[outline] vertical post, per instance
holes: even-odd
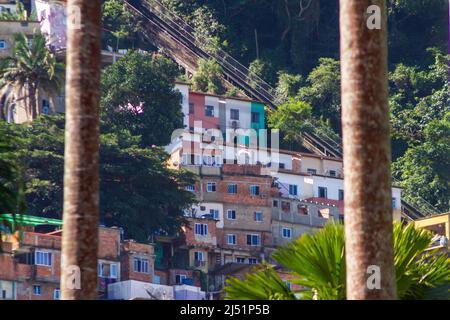
[[[391,159],[387,81],[387,14],[385,0],[340,0],[341,67],[342,83],[342,120],[344,153],[345,219],[347,280],[347,299],[396,299],[396,290],[393,260],[393,224],[391,196],[391,182],[390,167]]]
[[[61,283],[62,299],[81,300],[96,299],[98,294],[97,285],[97,263],[99,208],[99,178],[98,167],[99,145],[99,111],[101,48],[101,0],[68,0],[68,16],[67,20],[68,30],[66,84],[66,118],[65,141],[64,196],[62,251],[63,263],[61,275]]]

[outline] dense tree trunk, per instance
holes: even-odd
[[[27,117],[31,117],[28,120],[32,121],[36,119],[37,115],[37,89],[35,85],[29,82],[28,87],[28,96],[29,106],[27,114]]]
[[[62,244],[63,266],[61,278],[62,299],[97,299],[97,254],[98,248],[99,194],[98,152],[99,146],[99,98],[100,68],[101,0],[68,0],[68,30],[66,88],[66,120],[64,186],[63,239]],[[81,24],[73,23],[77,16],[77,9],[81,15]],[[80,286],[76,279],[80,276]]]
[[[342,88],[342,120],[344,151],[346,259],[347,271],[347,299],[396,299],[396,291],[393,258],[393,218],[391,196],[391,181],[390,168],[391,156],[389,126],[389,117],[387,85],[387,38],[386,7],[385,0],[340,0],[341,60]],[[381,10],[381,29],[368,29],[366,10],[372,5],[377,5]],[[380,287],[376,284],[379,277]]]

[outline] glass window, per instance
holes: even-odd
[[[6,41],[4,40],[0,40],[0,49],[6,49],[7,47]]]
[[[186,275],[177,274],[175,277],[175,280],[176,284],[180,285],[180,283],[181,285],[186,278],[187,278]]]
[[[36,265],[47,266],[51,266],[52,264],[51,258],[51,254],[50,252],[36,251],[35,252],[35,263]]]
[[[397,208],[397,203],[396,205],[397,200],[394,196],[392,199],[392,208],[395,209]]]
[[[318,187],[318,197],[321,198],[327,198],[327,188],[325,187]]]
[[[256,265],[257,263],[257,259],[255,258],[249,258],[248,261],[248,263],[252,265]]]
[[[259,195],[260,193],[260,187],[257,185],[251,185],[250,188],[250,194],[256,196],[254,195]]]
[[[230,109],[230,119],[233,120],[239,120],[239,110],[237,109]]]
[[[227,244],[230,245],[236,245],[236,235],[232,234],[228,234],[227,237]]]
[[[247,234],[247,245],[255,246],[259,246],[260,244],[260,236],[258,235],[253,234],[249,234],[248,236]]]
[[[136,257],[134,257],[134,272],[141,272],[141,266],[140,259]]]
[[[292,236],[292,230],[289,228],[283,228],[282,230],[282,234],[283,238],[291,238]]]
[[[289,185],[289,194],[293,196],[297,196],[298,194],[298,186],[296,185]]]
[[[196,235],[207,235],[208,233],[208,225],[206,224],[201,224],[197,223],[196,222],[194,231]]]
[[[194,104],[193,103],[189,103],[189,114],[194,114],[195,113]]]
[[[273,200],[273,207],[278,207],[278,200]]]
[[[315,169],[308,168],[307,171],[308,174],[315,175],[317,174],[317,170]]]
[[[344,190],[340,189],[339,188],[338,195],[338,200],[344,201],[342,200],[344,200]]]
[[[258,222],[262,222],[263,220],[263,213],[261,212],[254,212],[254,220]]]
[[[260,119],[260,115],[259,112],[251,112],[251,122],[255,123],[259,123]]]
[[[207,185],[207,192],[216,192],[216,183],[214,182],[208,182]]]
[[[36,295],[41,295],[41,286],[39,285],[33,285],[33,294]]]
[[[104,273],[103,271],[105,270],[103,270],[104,266],[103,263],[99,262],[98,265],[98,277],[102,277]]]
[[[206,105],[205,108],[205,116],[212,117],[214,117],[214,107],[209,105]]]
[[[237,263],[241,264],[245,264],[245,258],[241,257],[237,257],[236,260]]]
[[[110,278],[115,279],[116,279],[118,275],[118,271],[117,264],[110,264]]]
[[[143,259],[141,260],[142,264],[142,269],[141,267],[142,271],[141,272],[145,273],[149,273],[149,266],[148,261],[147,259]]]
[[[237,184],[228,184],[228,193],[231,194],[237,194]]]
[[[330,176],[335,177],[337,176],[337,172],[334,170],[330,170],[329,173]]]
[[[210,209],[210,214],[214,220],[219,220],[219,210],[215,209]]]
[[[227,210],[227,219],[230,220],[235,220],[236,218],[236,211],[234,210]]]
[[[55,289],[53,295],[54,300],[60,300],[60,289]]]

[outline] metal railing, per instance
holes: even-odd
[[[285,101],[279,99],[276,95],[273,87],[226,52],[220,48],[216,48],[213,50],[207,50],[208,39],[198,39],[196,35],[196,30],[183,19],[167,8],[158,0],[142,0],[140,6],[131,4],[131,0],[124,0],[130,9],[148,21],[156,25],[169,35],[179,44],[183,45],[200,58],[211,59],[215,60],[222,68],[223,74],[243,91],[249,95],[260,100],[273,109]],[[342,140],[338,137],[332,137],[318,128],[317,124],[310,123],[314,131],[303,133],[304,139],[311,149],[326,156],[333,156],[339,158],[343,157]],[[423,211],[425,215],[435,214],[439,211],[420,196],[404,193],[403,200],[410,207],[419,212]],[[420,207],[420,210],[414,207]]]

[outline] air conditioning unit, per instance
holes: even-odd
[[[240,128],[240,121],[236,120],[232,120],[230,121],[229,122],[229,128],[236,129]]]

